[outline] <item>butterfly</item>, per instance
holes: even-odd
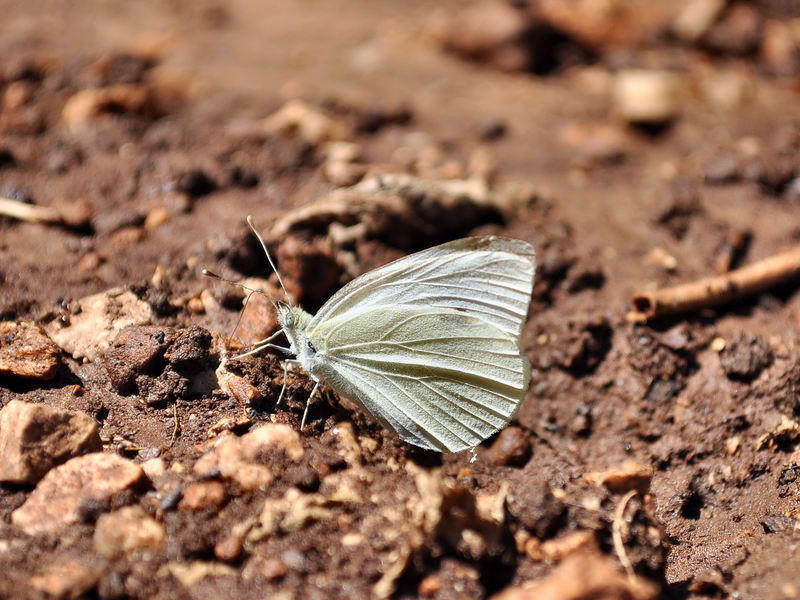
[[[526,242],[492,235],[459,239],[420,251],[363,274],[342,287],[313,315],[288,302],[276,302],[280,329],[257,347],[255,351],[272,346],[296,357],[288,362],[296,364],[316,382],[308,402],[322,383],[355,403],[409,443],[426,449],[449,452],[471,449],[507,425],[516,414],[529,386],[530,364],[521,347],[521,334],[528,315],[536,266],[534,247]],[[289,341],[288,349],[268,343],[282,332]],[[272,265],[265,243],[248,218]]]

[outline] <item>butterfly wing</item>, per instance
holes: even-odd
[[[427,448],[454,452],[475,446],[509,422],[517,410],[529,383],[529,362],[520,352],[520,335],[526,319],[534,277],[535,263],[533,248],[525,242],[489,236],[462,239],[422,251],[365,274],[344,287],[327,302],[307,326],[308,337],[317,354],[315,373],[340,393],[362,404],[365,409],[395,430],[403,440]]]
[[[310,340],[317,352],[317,374],[336,391],[358,402],[369,412],[391,427],[404,440],[424,448],[454,452],[474,447],[508,423],[516,412],[527,389],[529,378],[529,362],[520,353],[518,340],[479,318],[458,310],[399,305],[389,310],[383,307],[366,310],[351,310],[325,323]]]
[[[464,238],[427,249],[398,260],[360,276],[342,288],[325,303],[309,324],[308,331],[313,332],[315,327],[344,312],[362,306],[392,306],[400,304],[462,310],[493,325],[512,336],[519,336],[526,320],[533,283],[535,267],[535,254],[531,245],[523,241],[492,236]]]

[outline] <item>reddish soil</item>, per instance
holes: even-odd
[[[93,363],[68,356],[54,380],[0,379],[0,406],[16,399],[85,412],[98,420],[104,449],[140,463],[160,457],[168,470],[124,502],[140,506],[163,526],[167,540],[157,549],[101,558],[93,541],[98,515],[120,506],[100,506],[56,535],[29,536],[11,524],[11,514],[31,496],[35,485],[0,485],[0,597],[262,598],[400,597],[483,598],[528,582],[555,581],[570,549],[541,554],[545,543],[589,531],[595,553],[632,568],[642,585],[546,596],[554,598],[800,598],[799,554],[800,418],[800,293],[795,282],[734,304],[641,324],[626,319],[633,293],[717,274],[722,263],[740,267],[800,243],[800,7],[772,0],[732,3],[696,42],[682,41],[670,28],[684,1],[502,3],[335,0],[327,2],[0,2],[0,196],[80,214],[67,224],[30,223],[0,216],[0,315],[3,321],[66,322],[72,301],[113,288],[126,288],[150,306],[170,361],[126,376],[129,337]],[[248,214],[265,234],[291,290],[311,312],[348,279],[403,254],[467,234],[496,233],[532,242],[540,264],[523,345],[532,362],[531,389],[509,431],[468,453],[441,455],[415,450],[328,391],[310,409],[300,462],[281,452],[261,458],[276,478],[252,491],[216,473],[198,475],[191,469],[223,429],[241,435],[270,420],[298,429],[310,383],[300,375],[290,375],[288,399],[274,407],[283,377],[277,357],[265,353],[228,366],[258,392],[248,403],[196,375],[214,372],[222,343],[238,324],[242,293],[201,275],[203,266],[234,280],[268,276],[267,265],[244,224]],[[324,143],[295,131],[268,132],[261,121],[295,98],[304,100],[361,148],[349,183],[375,173],[409,173],[429,182],[489,175],[493,204],[374,216],[365,229],[352,228],[368,209],[344,223],[349,240],[334,241],[333,217],[305,221],[283,236],[269,236],[274,223],[344,183],[330,174]],[[613,95],[615,76],[628,67],[671,70],[682,77],[673,115],[656,123],[630,124]],[[324,503],[296,526],[254,536],[252,528],[270,502],[290,504],[294,494]],[[653,469],[648,492],[633,495],[586,481],[589,473],[622,469],[627,460]],[[82,574],[60,591],[36,578],[50,565],[79,564]],[[188,508],[187,485],[221,481],[223,500]],[[267,310],[243,318],[238,335],[253,340],[275,323]],[[79,91],[115,89],[92,106],[65,111]],[[489,521],[475,506],[484,497],[501,498],[499,522]],[[622,554],[615,545],[615,515],[628,498]],[[343,422],[354,428],[360,459],[347,456]],[[518,12],[507,35],[495,6]],[[427,510],[440,511],[432,526],[412,525]],[[334,483],[342,480],[352,496],[337,500]],[[195,580],[179,568],[203,567]]]

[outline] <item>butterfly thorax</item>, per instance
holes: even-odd
[[[316,361],[316,351],[309,341],[307,327],[313,316],[299,307],[283,304],[278,304],[278,321],[288,340],[291,351],[306,372],[313,375]]]

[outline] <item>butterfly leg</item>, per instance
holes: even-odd
[[[278,399],[276,403],[276,409],[280,405],[285,393],[287,385],[286,385],[288,370],[288,362],[284,361],[282,365],[283,367],[283,382],[281,390]]]
[[[316,382],[314,387],[311,393],[308,398],[302,419],[301,424],[300,430],[302,431],[305,425],[307,415],[311,401],[314,395],[317,391],[319,387],[319,382]]]

